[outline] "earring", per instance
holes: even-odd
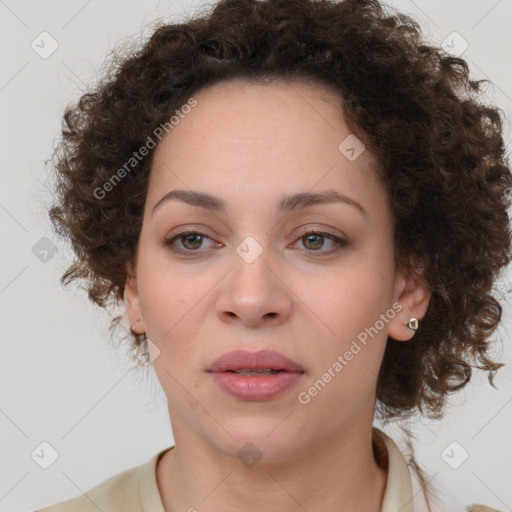
[[[418,328],[418,319],[414,317],[411,317],[408,322],[407,325],[410,329],[415,330],[419,329]]]
[[[133,335],[137,335],[139,334],[135,332],[135,330],[136,326],[130,326],[130,329]],[[139,319],[141,318],[137,319],[137,322],[141,320]]]

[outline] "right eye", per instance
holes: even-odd
[[[202,240],[211,238],[206,235],[196,231],[184,231],[165,239],[163,243],[164,247],[170,247],[172,251],[184,254],[196,252],[201,248]],[[175,243],[179,241],[185,249],[176,248]]]

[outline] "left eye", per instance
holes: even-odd
[[[306,240],[306,244],[310,244],[314,247],[310,249],[305,248],[310,252],[315,252],[330,253],[335,251],[341,247],[348,245],[346,241],[332,234],[318,231],[310,231],[301,235],[297,240]],[[185,231],[177,234],[168,239],[164,239],[164,246],[170,246],[172,250],[181,253],[185,253],[198,252],[204,239],[212,239],[203,233],[192,231]],[[334,243],[334,248],[327,250],[319,251],[323,246],[326,239]],[[185,250],[173,246],[179,239]]]
[[[306,239],[307,243],[311,243],[316,249],[320,248],[317,246],[323,246],[323,242],[327,239],[334,243],[335,247],[328,250],[322,252],[326,253],[330,253],[342,246],[346,246],[347,242],[334,235],[328,233],[313,231],[309,231],[301,236],[299,239],[300,240]],[[312,252],[318,252],[314,248]]]

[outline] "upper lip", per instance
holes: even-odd
[[[245,350],[235,350],[225,353],[217,358],[208,369],[209,372],[221,372],[231,370],[261,370],[265,369],[282,370],[294,372],[304,372],[303,368],[299,364],[282,354],[272,350],[263,350],[256,352],[252,352]]]

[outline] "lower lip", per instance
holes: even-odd
[[[283,371],[276,374],[261,376],[245,376],[230,372],[213,372],[213,377],[216,383],[220,385],[225,391],[238,398],[249,401],[264,401],[282,392],[299,381],[304,373]]]

